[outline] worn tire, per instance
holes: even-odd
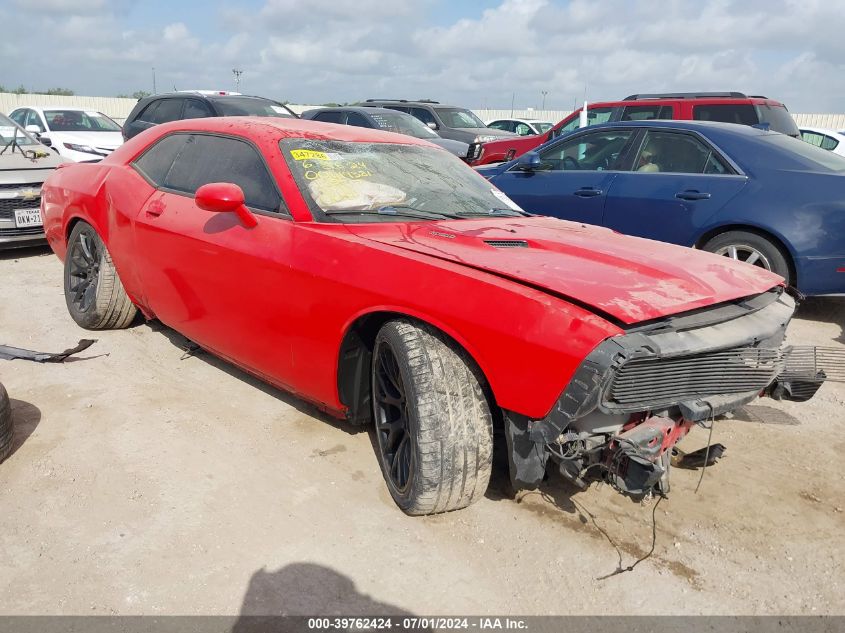
[[[723,233],[712,238],[703,245],[702,250],[715,253],[722,249],[734,246],[741,248],[749,247],[761,253],[769,263],[771,271],[785,278],[788,284],[794,284],[795,280],[791,272],[788,256],[778,245],[762,235],[753,232],[736,230]]]
[[[120,329],[128,327],[137,315],[137,309],[128,296],[121,282],[105,244],[90,224],[80,221],[74,226],[69,238],[64,268],[64,289],[66,302],[69,313],[79,326],[89,330]],[[74,300],[74,284],[80,281],[76,267],[84,261],[86,253],[93,253],[95,266],[92,278],[95,285],[92,291],[94,295],[89,305],[81,305]],[[95,250],[91,251],[92,245]]]
[[[4,461],[11,451],[13,436],[13,425],[11,413],[11,406],[9,398],[4,386],[0,383],[0,462]]]
[[[491,473],[493,442],[491,409],[481,382],[480,373],[465,352],[441,333],[425,324],[404,320],[387,322],[379,332],[375,340],[371,378],[377,449],[382,471],[392,497],[398,506],[408,515],[424,515],[444,512],[466,507],[479,499],[486,491]],[[409,475],[401,490],[394,482],[384,447],[388,442],[386,432],[380,430],[377,368],[384,345],[395,357],[405,391],[405,422],[411,446]]]

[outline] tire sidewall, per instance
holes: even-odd
[[[385,480],[392,497],[398,506],[404,511],[411,509],[422,485],[420,467],[422,457],[420,451],[419,441],[420,427],[418,415],[418,399],[416,385],[410,370],[409,360],[401,340],[394,329],[389,327],[381,329],[375,341],[371,371],[371,398],[373,405],[374,426],[378,451],[378,459]],[[389,473],[389,466],[384,459],[379,430],[376,425],[378,421],[378,406],[375,396],[375,374],[379,350],[384,344],[388,346],[396,358],[402,380],[404,384],[408,415],[408,431],[410,435],[412,463],[408,486],[402,492],[396,487]]]

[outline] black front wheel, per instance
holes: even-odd
[[[464,352],[439,332],[426,325],[405,320],[395,320],[384,325],[375,339],[372,367],[372,397],[379,458],[385,480],[392,497],[401,509],[412,516],[444,512],[468,506],[483,495],[489,482],[492,459],[492,419],[489,404],[480,382],[478,371]]]
[[[121,329],[129,326],[137,313],[137,309],[128,297],[116,271],[110,255],[101,238],[90,224],[80,221],[73,228],[69,237],[64,269],[64,289],[67,307],[71,316],[81,327],[92,330],[107,329]]]

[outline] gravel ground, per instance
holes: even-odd
[[[651,549],[653,501],[635,504],[602,485],[578,492],[556,475],[539,491],[515,500],[505,496],[502,463],[485,499],[465,510],[427,518],[406,518],[392,503],[378,469],[369,432],[347,428],[290,396],[262,384],[228,364],[207,355],[184,357],[182,337],[155,322],[95,335],[99,342],[71,362],[56,365],[0,360],[0,378],[11,395],[16,426],[13,455],[0,466],[0,614],[374,614],[845,614],[845,487],[842,464],[845,447],[845,384],[826,384],[809,404],[757,401],[730,419],[716,422],[713,440],[727,445],[726,457],[706,472],[699,494],[693,494],[700,472],[674,469],[672,493],[655,511],[657,540],[654,555],[630,572],[612,575]],[[46,248],[0,253],[0,342],[45,351],[60,351],[91,335],[77,327],[65,311],[60,263]],[[807,301],[790,329],[790,342],[845,346],[845,298]],[[706,445],[707,433],[697,428],[681,445],[688,451]]]

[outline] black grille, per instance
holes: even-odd
[[[28,200],[17,198],[7,199],[9,198],[0,199],[0,219],[5,220],[14,220],[14,209],[37,209],[40,205],[40,197],[36,197],[36,198]]]
[[[11,236],[40,235],[43,235],[44,231],[43,226],[32,226],[34,227],[12,228],[0,228],[0,237]]]
[[[845,382],[845,349],[841,348],[814,346],[797,346],[788,348],[786,355],[786,363],[781,377],[785,380],[816,380],[822,377],[828,381]]]
[[[756,391],[767,387],[784,368],[786,354],[780,349],[738,348],[693,356],[657,359],[634,359],[624,364],[613,379],[608,392],[607,403],[611,409],[642,410],[671,405],[700,397]]]
[[[485,240],[485,243],[493,247],[498,248],[526,248],[529,246],[527,241],[521,240]]]
[[[33,189],[40,190],[43,184],[42,182],[35,182],[31,183],[0,183],[0,190],[27,189]]]

